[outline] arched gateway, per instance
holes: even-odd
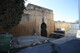
[[[47,37],[47,29],[46,31],[47,25],[43,22],[41,25],[41,36]]]

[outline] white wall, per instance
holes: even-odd
[[[70,27],[70,29],[74,29],[78,30],[79,28],[79,24],[71,24]]]

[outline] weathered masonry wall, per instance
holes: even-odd
[[[71,29],[70,28],[70,23],[64,22],[55,22],[55,30],[57,30],[57,28],[65,28],[67,30]]]
[[[31,4],[29,4],[26,8],[26,10],[24,10],[24,14],[29,14],[30,15],[29,18],[29,23],[31,23],[30,27],[29,25],[31,31],[30,35],[32,33],[34,33],[34,30],[37,34],[38,35],[42,34],[41,33],[41,29],[42,19],[43,13],[44,15],[44,22],[46,23],[47,27],[48,36],[51,32],[55,31],[54,30],[54,24],[53,17],[54,19],[53,15],[54,17],[53,11],[42,7]],[[41,11],[45,10],[44,11],[44,12]]]
[[[24,15],[23,13],[22,18],[19,24],[11,29],[9,33],[14,35],[15,36],[25,36],[34,35],[34,33],[35,31],[37,35],[41,35],[41,31],[42,17],[44,13],[44,18],[45,16],[44,20],[45,24],[46,22],[48,35],[52,32],[54,31],[54,20],[53,22],[54,15],[52,10],[42,7],[32,4],[28,4],[25,10],[24,11]],[[3,33],[2,29],[3,31],[2,27],[0,30],[1,32],[0,33],[3,34]],[[43,9],[44,11],[42,14]]]

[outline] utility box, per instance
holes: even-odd
[[[6,34],[8,35],[5,34],[4,35],[0,35],[0,52],[6,52],[10,50],[11,46],[12,37],[14,37],[10,34]]]

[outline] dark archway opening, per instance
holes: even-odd
[[[43,22],[41,25],[41,36],[47,37],[47,29],[46,31],[47,25]]]

